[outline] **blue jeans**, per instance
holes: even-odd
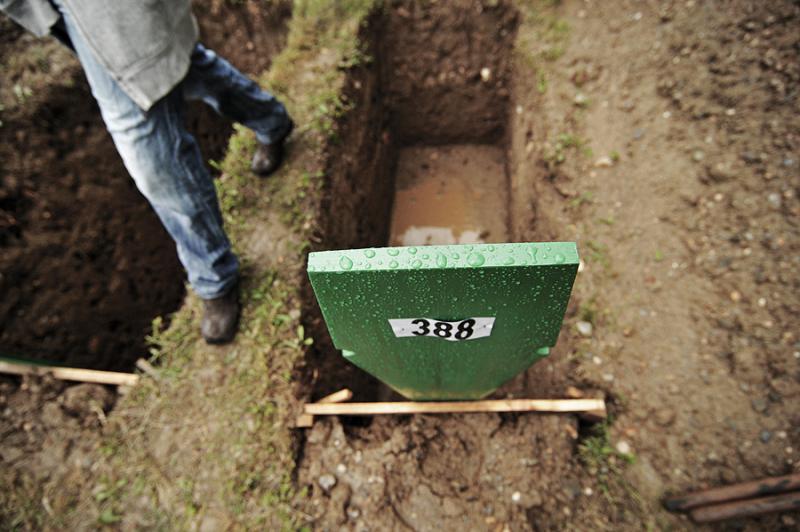
[[[126,167],[140,191],[150,203],[176,244],[179,258],[187,272],[192,289],[203,299],[212,299],[225,294],[237,281],[239,265],[225,232],[214,185],[195,138],[186,130],[183,119],[185,99],[203,100],[221,114],[254,130],[260,143],[270,143],[281,139],[289,129],[290,120],[285,107],[276,99],[213,52],[197,44],[191,55],[191,65],[184,80],[146,112],[139,108],[95,58],[91,50],[82,39],[69,13],[58,1],[54,1],[62,15],[65,28],[75,52],[82,66],[107,128]]]

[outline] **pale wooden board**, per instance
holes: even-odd
[[[458,413],[481,412],[530,412],[573,413],[591,412],[595,415],[604,417],[606,409],[604,400],[600,399],[511,399],[507,400],[494,400],[451,402],[394,402],[348,403],[332,404],[312,403],[304,405],[304,413],[312,415],[364,415],[409,414]]]
[[[0,373],[20,375],[36,374],[40,375],[51,374],[55,379],[101,384],[132,386],[138,382],[139,376],[135,374],[116,372],[101,371],[77,368],[71,368],[52,366],[43,366],[14,362],[0,361]]]
[[[317,403],[336,403],[348,401],[352,398],[353,394],[351,390],[345,388],[322,398]],[[297,417],[295,425],[296,428],[307,428],[313,426],[314,416],[307,413],[303,413]]]

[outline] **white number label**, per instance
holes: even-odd
[[[444,321],[427,318],[397,319],[388,319],[390,325],[396,337],[406,337],[423,336],[434,337],[450,341],[460,341],[481,338],[490,336],[495,321],[495,317],[479,317],[453,321]]]

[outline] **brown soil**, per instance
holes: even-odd
[[[22,492],[33,491],[48,478],[55,478],[70,485],[80,484],[94,461],[93,453],[97,452],[97,435],[107,420],[106,415],[115,403],[116,393],[114,389],[92,384],[70,384],[47,378],[25,378],[20,380],[0,379],[0,435],[3,443],[0,454],[4,469],[2,481],[5,490]],[[5,530],[19,529],[22,524],[15,522],[5,513],[10,510],[4,503],[0,518]],[[27,504],[44,506],[46,512],[52,516],[51,501],[46,498],[40,501],[30,500]],[[70,497],[65,493],[58,496]]]
[[[497,391],[498,396],[563,396],[568,385],[602,392],[609,401],[614,423],[603,427],[577,426],[573,418],[500,415],[321,420],[308,432],[297,478],[311,493],[310,514],[321,529],[493,529],[502,530],[687,528],[690,522],[662,511],[659,500],[667,494],[797,470],[798,420],[792,407],[798,396],[798,262],[790,258],[800,241],[797,232],[797,51],[791,28],[797,24],[798,7],[788,2],[765,8],[735,2],[722,9],[680,3],[649,7],[622,0],[595,10],[576,2],[539,13],[541,34],[519,36],[515,71],[509,66],[517,12],[503,5],[465,1],[425,4],[395,1],[365,36],[376,55],[376,72],[355,72],[356,100],[383,104],[369,112],[384,124],[381,140],[390,147],[380,167],[396,178],[395,220],[417,213],[426,226],[431,207],[450,209],[447,201],[406,207],[408,154],[424,165],[419,154],[450,149],[440,144],[487,142],[508,150],[510,240],[577,240],[585,262],[559,343],[549,358]],[[382,397],[381,387],[339,359],[317,320],[318,351],[310,357],[315,398],[347,384],[360,400]],[[329,247],[372,246],[379,233],[348,232],[348,226],[379,224],[384,211],[357,208],[339,210]],[[364,173],[363,143],[344,156],[350,169],[334,174],[330,194],[352,207],[351,196],[340,196],[336,175],[348,175],[350,191],[382,172]],[[753,530],[793,527],[795,516],[771,517],[735,522],[735,528]],[[591,338],[577,334],[575,321],[592,323]],[[374,205],[368,184],[360,205]],[[464,185],[463,177],[449,168],[449,179]]]
[[[508,82],[511,68],[510,46],[516,25],[516,13],[494,2],[478,2],[456,1],[444,3],[394,2],[393,8],[382,23],[379,64],[383,71],[382,96],[392,108],[389,124],[395,140],[402,145],[458,143],[495,143],[502,139],[506,131],[509,96]],[[484,82],[481,73],[486,68],[489,77]]]
[[[73,65],[67,67],[70,87],[37,87],[36,100],[4,116],[4,126],[0,131],[3,166],[2,191],[3,227],[0,290],[3,295],[0,305],[0,349],[6,356],[22,356],[81,366],[116,370],[129,368],[133,360],[144,352],[143,336],[154,316],[176,309],[182,297],[181,271],[172,245],[154,214],[133,186],[102,123],[81,73]]]
[[[720,5],[692,1],[651,3],[617,0],[597,4],[574,1],[530,9],[526,3],[456,0],[445,2],[392,1],[361,29],[369,62],[353,68],[345,96],[351,104],[331,145],[320,233],[313,238],[326,248],[384,245],[389,240],[392,203],[398,213],[409,175],[424,169],[435,180],[454,172],[449,155],[469,145],[467,159],[508,181],[507,238],[512,241],[576,240],[584,262],[559,342],[549,357],[498,390],[497,397],[561,397],[569,385],[606,397],[613,417],[607,425],[582,425],[572,416],[488,415],[318,419],[312,429],[297,433],[299,497],[295,503],[314,527],[324,530],[563,530],[679,530],[699,528],[686,518],[665,512],[659,503],[665,495],[799,470],[800,294],[798,175],[800,60],[797,40],[800,6],[787,0],[762,5],[736,0]],[[91,439],[110,404],[105,389],[6,378],[0,384],[3,479],[19,489],[37,484],[74,456],[84,474],[91,467],[81,438]],[[299,394],[316,398],[347,385],[360,401],[389,397],[387,390],[334,351],[307,285],[302,318],[316,341],[298,372]],[[164,464],[187,442],[201,451],[206,425],[187,424],[184,411],[167,415],[151,436]],[[8,242],[22,242],[31,218],[43,229],[45,204],[27,198],[23,185],[5,186]],[[228,31],[262,31],[250,3],[233,8],[216,3],[206,10]],[[702,528],[726,530],[795,530],[800,516],[795,512]],[[34,137],[34,112],[5,111],[0,135],[20,148],[28,146],[9,132]],[[52,101],[63,102],[51,128],[74,102],[35,90],[34,111]],[[220,39],[236,64],[237,42],[248,43],[236,34]],[[191,394],[225,376],[208,371],[208,379],[184,388]],[[66,139],[49,163],[55,165],[73,151]],[[20,42],[1,33],[0,58]],[[412,168],[430,153],[440,153],[435,166]],[[591,334],[577,332],[578,320],[592,324]],[[221,501],[194,500],[190,503],[210,507]],[[199,421],[209,413],[189,407]],[[32,290],[22,302],[37,300]]]

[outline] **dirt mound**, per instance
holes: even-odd
[[[557,416],[541,417],[530,416],[471,415],[467,416],[447,416],[379,417],[367,428],[345,428],[338,422],[318,422],[308,434],[301,480],[311,483],[313,516],[320,523],[333,527],[346,525],[358,530],[365,526],[378,529],[408,528],[413,530],[450,529],[476,530],[506,525],[520,530],[527,529],[533,521],[546,530],[549,518],[569,509],[570,503],[584,491],[581,481],[572,474],[569,462],[562,457],[571,455],[571,443],[564,435],[573,428],[574,420]],[[557,488],[552,482],[559,479]]]
[[[32,490],[53,477],[66,482],[78,482],[87,475],[93,463],[92,453],[96,451],[96,434],[106,421],[106,415],[114,404],[116,393],[110,388],[89,384],[73,385],[47,378],[23,378],[21,382],[0,377],[0,431],[3,435],[3,445],[0,449],[0,458],[4,465],[3,482],[6,490],[12,487],[21,492]],[[2,515],[11,509],[3,503],[0,507],[0,521],[7,525],[14,523],[11,515]],[[51,504],[63,508],[69,502],[49,500],[46,496],[42,502],[46,510]],[[61,497],[67,494],[56,491],[52,496]]]

